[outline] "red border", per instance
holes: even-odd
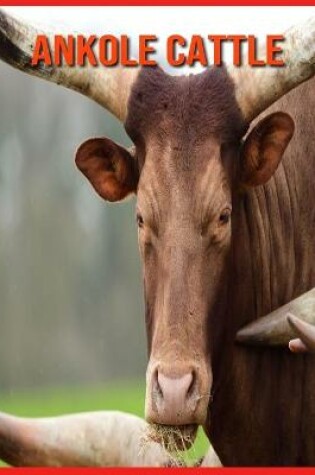
[[[199,468],[124,468],[44,468],[4,468],[0,469],[1,475],[59,475],[83,475],[165,475],[166,473],[174,475],[250,475],[315,475],[315,468],[269,468]]]
[[[255,475],[315,475],[315,468],[271,468],[267,467],[263,468],[190,468],[118,468],[57,468],[43,467],[41,468],[1,468],[0,473],[4,475],[60,475],[60,473],[68,475],[163,475],[167,474],[182,475]]]
[[[190,475],[200,475],[200,472],[215,475],[315,475],[315,468],[223,468],[174,468],[170,469],[166,468],[122,468],[47,468],[1,468],[0,475],[60,475],[60,471],[65,475],[147,475],[151,474],[158,475],[163,475],[170,470],[175,475],[185,474]],[[310,6],[315,6],[315,0],[303,0],[299,2],[292,0],[203,0],[109,0],[43,0],[12,0],[4,2],[0,1],[0,6],[122,6],[220,6],[297,6],[301,7]]]
[[[131,0],[57,0],[8,0],[4,2],[0,0],[0,6],[197,6],[278,6],[297,6],[301,7],[306,6],[315,6],[315,0],[301,0],[299,3],[298,0],[273,0],[204,0]]]

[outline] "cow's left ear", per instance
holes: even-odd
[[[266,117],[259,122],[250,133],[244,142],[241,153],[241,183],[248,186],[256,186],[265,184],[269,180],[276,170],[280,162],[284,152],[294,132],[294,124],[293,120],[288,114],[281,112],[276,112]]]
[[[88,140],[81,145],[77,151],[75,160],[77,166],[80,170],[88,179],[98,194],[104,199],[111,202],[119,201],[123,199],[131,193],[136,192],[139,177],[138,172],[137,160],[126,149],[107,138],[94,138]]]

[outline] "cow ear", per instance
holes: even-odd
[[[250,133],[243,144],[241,156],[241,183],[248,186],[256,186],[265,184],[272,176],[276,170],[280,162],[284,152],[294,132],[294,123],[292,119],[288,114],[281,112],[276,112],[266,117],[259,122]]]
[[[104,199],[111,202],[119,201],[123,199],[131,193],[136,192],[138,181],[138,169],[136,159],[124,148],[107,138],[94,138],[88,140],[81,145],[77,151],[75,160],[78,168],[85,175],[99,195]]]

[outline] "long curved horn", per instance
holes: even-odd
[[[315,74],[315,16],[304,23],[293,27],[284,34],[285,42],[283,46],[285,66],[281,67],[262,67],[254,68],[247,65],[239,68],[229,66],[228,70],[234,82],[237,101],[245,119],[249,122],[259,115],[263,111],[285,94],[300,84],[309,79]]]
[[[151,441],[143,445],[142,440],[147,424],[144,420],[126,413],[108,411],[77,414],[43,419],[30,419],[20,418],[0,413],[0,459],[14,466],[162,466],[170,464],[170,459],[160,445]]]
[[[287,346],[290,340],[296,338],[297,334],[294,325],[296,319],[292,325],[293,320],[288,319],[288,315],[292,315],[311,325],[315,325],[315,288],[295,299],[264,317],[257,319],[238,331],[236,338],[238,342],[251,345],[267,345],[272,346],[283,345]]]
[[[315,352],[315,326],[309,324],[301,320],[293,315],[288,315],[287,319],[290,325],[293,329],[297,337],[289,342],[289,347],[291,351],[296,352],[303,352],[307,351],[311,352]]]
[[[126,116],[128,100],[131,88],[141,68],[105,67],[94,67],[86,65],[85,67],[65,67],[46,66],[42,63],[37,66],[31,66],[31,60],[37,35],[44,34],[50,38],[53,37],[52,33],[40,31],[24,22],[12,17],[3,10],[0,10],[0,58],[9,64],[18,69],[31,75],[34,75],[74,90],[92,99],[110,111],[119,119],[123,122]]]

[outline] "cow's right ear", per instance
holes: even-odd
[[[248,186],[253,186],[264,185],[273,176],[292,137],[294,132],[294,121],[288,114],[281,112],[275,112],[262,119],[252,130],[247,137],[243,145],[241,157],[241,184]]]
[[[94,138],[88,140],[81,145],[77,151],[75,159],[78,169],[85,175],[99,195],[104,199],[111,202],[119,201],[123,199],[128,195],[136,192],[139,177],[137,163],[136,159],[124,148],[107,138]]]

